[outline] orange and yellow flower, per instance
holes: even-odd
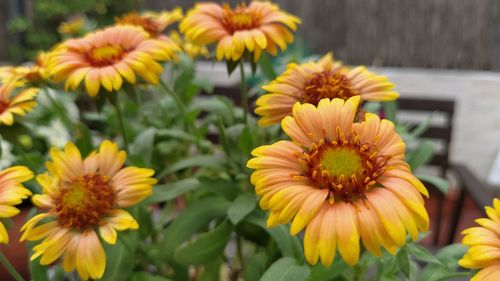
[[[482,269],[470,280],[475,281],[497,281],[500,275],[500,200],[495,198],[493,202],[493,207],[486,206],[485,208],[488,218],[482,218],[475,220],[480,226],[469,228],[463,231],[464,237],[462,243],[470,247],[464,256],[458,263],[463,267],[473,269]]]
[[[115,22],[120,25],[127,25],[138,26],[142,28],[149,33],[152,38],[156,38],[165,40],[169,41],[170,39],[162,33],[166,30],[166,28],[170,25],[181,20],[183,16],[182,10],[179,6],[171,11],[151,12],[153,11],[144,12],[140,14],[136,12],[132,12],[124,15],[120,17],[115,17]]]
[[[23,235],[20,240],[26,239],[31,241],[43,239],[41,243],[34,247],[33,260],[41,255],[40,263],[44,265],[49,264],[62,257],[63,269],[68,272],[76,269],[80,277],[85,280],[90,278],[95,279],[102,277],[106,266],[106,257],[101,243],[101,239],[110,244],[116,244],[117,232],[129,229],[135,229],[139,227],[136,221],[128,212],[123,209],[134,205],[150,195],[156,179],[152,178],[153,170],[134,167],[123,168],[127,153],[118,150],[118,145],[105,140],[101,145],[98,152],[93,152],[83,160],[77,147],[72,143],[68,143],[63,151],[52,147],[50,154],[52,161],[48,161],[46,165],[48,172],[37,176],[37,180],[43,189],[43,194],[34,195],[32,199],[36,206],[47,211],[33,217],[22,227]]]
[[[247,162],[247,167],[255,169],[250,178],[257,194],[261,197],[260,206],[270,212],[267,223],[269,227],[291,222],[290,234],[295,235],[305,228],[304,247],[306,260],[312,265],[320,260],[326,266],[331,265],[337,249],[347,264],[353,265],[358,262],[360,250],[360,239],[368,251],[377,256],[381,255],[381,246],[393,254],[406,242],[407,232],[415,241],[419,232],[428,230],[429,220],[421,193],[428,196],[427,191],[421,182],[412,174],[405,160],[405,145],[389,120],[382,120],[375,114],[367,113],[363,123],[353,123],[360,99],[357,95],[348,99],[322,99],[318,105],[296,103],[293,107],[292,116],[285,117],[282,122],[282,129],[293,141],[282,141],[256,148],[252,153],[255,157]]]
[[[73,17],[72,17],[68,20],[60,24],[57,29],[60,34],[64,35],[77,36],[85,33],[86,29],[87,21],[86,17],[85,17],[81,15],[77,15]]]
[[[23,166],[14,166],[0,171],[0,218],[9,218],[16,215],[21,211],[13,206],[20,204],[22,200],[27,198],[31,195],[31,191],[25,188],[21,183],[28,181],[33,177],[33,173],[27,168]],[[9,240],[7,231],[0,219],[0,243],[8,244]]]
[[[286,116],[291,115],[292,109],[295,102],[310,103],[314,105],[318,105],[319,101],[325,98],[340,98],[346,100],[353,96],[360,96],[362,101],[390,101],[398,98],[399,94],[393,90],[394,84],[389,81],[387,77],[378,75],[369,71],[364,66],[359,66],[352,69],[348,67],[343,66],[341,62],[334,60],[330,52],[317,62],[309,62],[299,65],[292,63],[287,66],[285,72],[267,85],[263,86],[263,89],[268,92],[259,98],[256,103],[257,107],[255,111],[260,116],[259,125],[264,126],[279,123]]]
[[[32,110],[37,104],[35,98],[39,91],[39,88],[31,88],[17,89],[25,83],[21,82],[17,79],[12,79],[0,87],[0,125],[4,124],[9,126],[14,123],[14,115],[24,116],[28,112]]]
[[[267,2],[252,1],[248,6],[244,3],[239,5],[233,9],[228,5],[220,5],[216,3],[199,3],[191,10],[187,14],[180,25],[180,30],[185,36],[189,40],[198,44],[205,45],[217,43],[216,56],[218,60],[226,59],[236,61],[240,59],[245,52],[253,54],[254,61],[258,61],[263,51],[276,55],[279,47],[282,51],[286,49],[287,45],[292,42],[294,38],[291,32],[296,30],[299,23],[300,19],[279,9],[277,5]]]
[[[49,54],[44,52],[40,52],[34,62],[31,64],[20,66],[8,66],[0,67],[0,83],[6,83],[10,80],[17,79],[19,83],[27,83],[32,84],[44,81],[48,78],[46,68],[45,68],[48,58]]]
[[[164,67],[159,63],[174,58],[179,47],[175,44],[152,38],[140,27],[126,25],[124,26],[114,26],[89,34],[82,38],[68,40],[64,42],[53,51],[50,57],[47,68],[56,83],[65,80],[65,89],[77,90],[80,84],[84,84],[87,94],[93,97],[97,95],[102,88],[109,92],[119,91],[124,83],[136,84],[138,76],[152,84],[157,84]]]
[[[199,56],[201,56],[205,58],[209,58],[210,54],[208,50],[205,46],[194,43],[186,39],[181,37],[181,36],[178,32],[174,31],[173,31],[169,33],[169,37],[177,44],[180,46],[182,52],[183,52],[193,59]]]

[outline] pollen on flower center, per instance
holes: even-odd
[[[103,45],[105,46],[96,47],[91,50],[88,55],[91,63],[96,66],[101,66],[113,64],[122,59],[123,55],[124,55],[124,51],[121,46],[117,45]]]
[[[224,15],[222,21],[223,24],[229,32],[233,33],[239,30],[246,30],[254,28],[258,26],[260,21],[260,17],[256,14],[248,12],[246,5],[238,5],[233,11],[228,5],[224,5]]]
[[[60,225],[65,227],[82,229],[93,226],[98,224],[102,216],[108,214],[113,208],[116,201],[116,194],[107,177],[97,174],[89,174],[67,183],[64,183],[59,196],[55,199],[57,218]]]
[[[299,160],[305,163],[308,168],[308,172],[304,176],[316,183],[315,186],[329,189],[329,199],[331,203],[338,199],[346,201],[350,201],[354,198],[365,198],[365,192],[375,184],[377,179],[384,171],[388,158],[379,154],[376,148],[367,144],[362,144],[359,137],[353,133],[347,136],[343,136],[339,129],[337,129],[337,139],[333,140],[323,139],[318,142],[313,144],[309,149],[298,155]]]
[[[340,98],[346,100],[360,93],[351,86],[351,82],[344,74],[339,71],[324,71],[322,72],[316,73],[308,80],[306,82],[304,86],[304,93],[301,98],[301,103],[309,103],[317,105],[321,99],[328,98],[332,99],[335,98]]]

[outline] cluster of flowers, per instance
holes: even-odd
[[[381,256],[381,247],[393,254],[406,243],[407,233],[415,241],[419,232],[428,230],[429,222],[422,195],[429,196],[424,185],[414,176],[405,160],[405,145],[392,123],[373,114],[363,112],[361,105],[363,101],[390,101],[398,98],[393,85],[384,77],[371,72],[362,66],[349,68],[328,54],[317,61],[300,64],[290,63],[283,74],[262,88],[267,92],[257,100],[255,113],[260,116],[259,125],[264,126],[280,123],[283,130],[291,139],[256,148],[247,164],[252,169],[251,182],[260,198],[261,209],[269,210],[268,227],[291,222],[290,232],[293,236],[305,229],[304,246],[306,260],[313,265],[320,260],[326,267],[332,263],[337,250],[348,265],[358,263],[361,244],[374,255]],[[234,7],[212,3],[198,4],[183,17],[181,9],[159,13],[131,13],[115,19],[115,25],[64,41],[48,52],[41,54],[32,66],[6,67],[0,68],[0,125],[12,125],[15,115],[24,115],[36,106],[37,86],[64,84],[65,91],[83,91],[91,97],[118,94],[125,84],[158,84],[163,70],[162,62],[175,61],[178,52],[183,51],[192,56],[208,56],[207,45],[215,44],[215,57],[219,60],[258,62],[263,52],[275,55],[293,41],[293,34],[301,20],[268,2],[252,2]],[[118,231],[139,228],[138,223],[124,208],[134,205],[150,195],[156,180],[151,169],[124,166],[127,152],[119,150],[118,145],[106,140],[97,150],[84,158],[74,143],[68,143],[63,150],[51,149],[46,173],[35,177],[44,192],[32,196],[33,203],[45,212],[35,215],[23,227],[22,240],[44,240],[34,248],[33,260],[41,256],[40,264],[49,264],[62,257],[64,271],[76,270],[82,279],[103,277],[107,260],[100,239],[114,245]],[[460,264],[470,268],[487,267],[476,275],[477,280],[486,280],[500,271],[499,255],[500,251],[500,201],[495,200],[493,208],[487,208],[489,219],[477,220],[481,227],[465,230],[464,244],[472,246]],[[34,176],[26,167],[16,166],[0,171],[0,218],[12,217],[20,211],[13,206],[32,195],[22,184]],[[83,25],[81,18],[59,27],[64,34],[77,34]],[[185,40],[177,33],[164,34],[166,27],[177,21]],[[9,243],[6,228],[0,222],[0,242]]]

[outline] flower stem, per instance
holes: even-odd
[[[241,101],[241,105],[243,109],[243,123],[247,124],[248,106],[248,94],[246,82],[244,67],[244,64],[243,59],[240,63],[240,83]]]
[[[44,87],[43,89],[46,95],[52,104],[57,113],[65,125],[68,129],[73,129],[74,124],[73,123],[68,117],[64,111],[61,107],[59,103],[51,96],[47,88]]]
[[[114,101],[111,102],[115,108],[117,113],[119,124],[122,135],[123,140],[125,149],[127,152],[128,154],[128,142],[126,130],[124,123],[123,113],[120,105],[118,100],[117,99],[113,102]]]
[[[13,278],[17,281],[25,281],[24,279],[17,271],[14,267],[9,261],[5,255],[1,252],[0,253],[0,261],[4,266]]]
[[[187,109],[184,103],[178,95],[167,85],[166,85],[164,81],[160,79],[160,84],[165,91],[172,97],[177,105],[181,111],[184,116],[187,112]]]

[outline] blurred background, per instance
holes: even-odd
[[[496,72],[500,69],[500,1],[486,0],[318,0],[311,1],[292,0],[274,0],[281,8],[300,17],[303,21],[298,30],[297,45],[310,54],[323,54],[332,50],[335,58],[352,65],[363,64],[378,72],[386,75],[395,83],[402,97],[401,105],[410,110],[400,118],[424,118],[432,113],[435,130],[430,130],[427,137],[436,139],[438,143],[434,163],[442,166],[444,174],[449,174],[448,168],[456,166],[466,168],[454,170],[462,180],[451,186],[446,198],[449,202],[465,201],[454,209],[475,205],[475,210],[468,213],[470,218],[478,216],[481,210],[478,206],[489,204],[499,189],[500,161],[495,165],[495,160],[500,144],[500,74]],[[77,15],[84,15],[98,27],[112,23],[114,17],[133,10],[152,10],[171,9],[179,5],[185,11],[194,5],[195,0],[119,0],[91,0],[79,1],[57,0],[0,0],[0,64],[22,63],[33,59],[39,50],[47,50],[62,39],[57,30],[61,23]],[[225,67],[210,61],[198,65],[198,75],[212,79],[217,87],[218,77],[227,82]],[[460,238],[451,230],[451,238],[444,234],[441,240]],[[444,208],[445,218],[450,218],[445,214],[454,214],[453,209]],[[468,191],[462,201],[460,191]],[[236,77],[232,77],[234,86],[239,82]],[[233,5],[242,1],[224,1]],[[466,220],[465,224],[472,224],[472,219]]]

